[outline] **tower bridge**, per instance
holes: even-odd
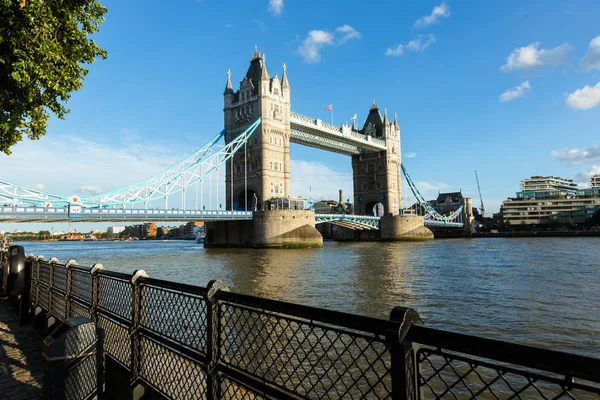
[[[291,111],[291,88],[285,63],[280,77],[269,75],[264,56],[255,49],[246,72],[235,90],[228,70],[224,94],[224,128],[204,146],[174,165],[144,180],[123,188],[89,197],[57,195],[0,180],[0,221],[17,221],[42,222],[69,219],[84,221],[195,220],[215,221],[229,230],[250,229],[256,236],[275,223],[281,237],[311,236],[304,226],[322,223],[332,223],[356,231],[377,230],[410,236],[412,230],[418,238],[430,237],[431,232],[422,225],[454,227],[463,226],[463,207],[452,213],[440,214],[421,196],[402,163],[400,129],[396,114],[391,121],[385,108],[382,113],[374,101],[363,126],[343,124],[339,127]],[[291,189],[290,162],[290,142],[349,156],[353,171],[354,215],[323,216],[301,213],[299,218],[278,212],[279,223],[264,209],[269,199],[290,197]],[[420,223],[413,223],[423,217],[400,217],[402,197],[401,173],[406,177],[408,185],[427,213]],[[209,192],[209,209],[202,197],[204,184],[211,185],[211,175],[225,180],[225,192],[219,196],[219,185]],[[197,191],[195,208],[186,204],[187,192],[197,187],[201,186],[199,204]],[[181,209],[169,209],[168,199],[181,193]],[[253,228],[231,228],[237,224],[254,223]],[[152,209],[155,201],[164,201],[164,209]],[[225,147],[216,146],[224,138]]]
[[[389,122],[386,109],[382,117],[377,105],[373,103],[363,127],[359,131],[354,120],[353,126],[343,125],[339,128],[322,121],[291,112],[291,91],[286,68],[284,64],[281,81],[277,75],[271,77],[267,69],[264,55],[255,50],[246,73],[240,82],[238,90],[234,91],[230,72],[228,72],[224,95],[225,140],[228,144],[246,130],[259,115],[262,120],[244,152],[237,153],[228,161],[226,180],[228,209],[247,208],[249,197],[259,203],[272,197],[290,197],[290,143],[296,143],[352,156],[354,199],[356,214],[370,214],[377,203],[382,205],[381,215],[398,215],[401,207],[402,190],[400,167],[401,163],[400,130],[396,116]]]

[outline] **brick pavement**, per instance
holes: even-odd
[[[11,400],[42,399],[43,370],[42,345],[42,339],[30,326],[20,327],[18,316],[7,300],[0,300],[0,400]]]

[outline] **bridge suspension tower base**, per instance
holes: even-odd
[[[204,247],[211,248],[251,247],[256,248],[319,248],[323,246],[323,238],[315,227],[315,213],[310,210],[267,210],[263,211],[254,211],[252,220],[244,221],[219,221],[207,223]]]
[[[337,241],[426,241],[434,239],[434,234],[429,228],[424,226],[423,216],[385,216],[380,218],[379,223],[379,230],[354,230],[338,226],[334,227],[333,239]]]

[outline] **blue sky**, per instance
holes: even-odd
[[[398,113],[405,165],[427,197],[434,197],[438,191],[461,190],[479,205],[474,173],[477,168],[487,211],[497,212],[502,200],[517,192],[520,179],[534,175],[558,175],[586,182],[590,173],[600,171],[600,4],[597,0],[463,1],[322,1],[260,0],[249,2],[180,0],[174,5],[155,0],[103,1],[109,10],[96,41],[109,52],[109,58],[92,65],[83,89],[73,95],[67,106],[72,110],[65,121],[52,119],[47,135],[39,141],[26,141],[14,147],[12,156],[0,156],[1,178],[63,195],[112,190],[144,178],[177,161],[208,141],[223,125],[223,94],[227,69],[231,69],[234,85],[242,79],[255,45],[266,55],[269,72],[281,76],[281,66],[285,61],[291,88],[292,111],[329,121],[328,103],[333,105],[336,126],[347,120],[356,112],[362,122],[374,98],[379,106]],[[292,145],[292,193],[316,197],[336,198],[340,187],[350,198],[352,189],[350,158],[309,148]],[[412,197],[406,189],[403,196],[407,203]]]

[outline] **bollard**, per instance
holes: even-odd
[[[3,270],[4,277],[3,281],[2,296],[11,298],[14,302],[20,296],[23,288],[23,284],[25,267],[25,252],[23,247],[18,245],[13,245],[8,248],[7,261],[4,266]]]
[[[84,317],[73,317],[61,324],[44,339],[43,346],[44,369],[43,398],[48,400],[79,399],[98,398],[103,394],[104,378],[103,330],[96,327],[92,321]]]

